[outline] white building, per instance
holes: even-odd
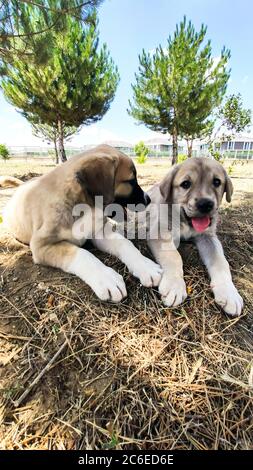
[[[160,136],[145,140],[144,141],[145,146],[149,148],[150,152],[149,156],[171,156],[173,151],[172,137],[169,135],[160,135]],[[185,146],[183,141],[179,140],[178,143],[178,152],[180,153],[184,152],[184,148]]]

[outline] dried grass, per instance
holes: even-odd
[[[0,294],[0,372],[1,386],[0,431],[1,449],[198,449],[253,449],[253,364],[252,345],[253,333],[252,298],[251,227],[253,218],[249,208],[249,201],[245,200],[239,207],[224,211],[220,234],[232,271],[234,280],[246,301],[242,318],[230,319],[214,303],[205,271],[193,247],[187,244],[181,249],[185,264],[185,276],[189,294],[187,301],[178,308],[164,308],[156,291],[143,288],[115,258],[97,254],[107,264],[124,274],[129,297],[119,305],[101,303],[81,280],[56,270],[33,265],[29,249],[2,237],[1,243],[2,284]],[[141,252],[149,253],[144,243],[140,243]],[[24,391],[29,393],[22,398]]]

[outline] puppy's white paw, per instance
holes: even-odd
[[[241,314],[243,306],[243,299],[239,294],[232,281],[221,284],[211,284],[215,299],[215,302],[222,307],[223,310],[229,315],[234,316],[238,316]]]
[[[141,256],[141,258],[136,259],[136,262],[134,267],[132,271],[132,274],[139,279],[142,285],[146,287],[158,286],[160,282],[162,274],[162,268],[157,264],[148,258]]]
[[[183,278],[179,277],[172,278],[164,273],[161,281],[159,287],[159,291],[161,295],[164,304],[169,307],[175,307],[179,305],[186,299],[187,295],[186,286]]]
[[[96,272],[93,279],[89,278],[89,284],[99,298],[104,301],[120,302],[120,301],[127,296],[126,286],[122,276],[112,269],[112,268],[106,267],[101,270]]]

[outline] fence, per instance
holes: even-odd
[[[253,150],[236,150],[232,151],[222,151],[220,152],[222,157],[222,159],[232,159],[245,160],[249,160],[253,159]],[[148,155],[148,157],[155,157],[159,158],[164,157],[172,157],[172,151],[164,152],[154,151],[150,151]],[[211,157],[210,153],[206,150],[194,149],[192,152],[192,156],[195,157]],[[181,152],[179,150],[179,154],[181,153],[187,155],[187,151]],[[135,156],[134,153],[129,153],[130,156]]]
[[[9,149],[11,158],[16,159],[24,160],[26,161],[31,159],[53,161],[55,160],[55,155],[54,150],[50,147],[37,147],[10,147]],[[253,160],[253,150],[231,150],[229,151],[221,151],[222,158],[234,159],[243,160]],[[161,151],[150,150],[148,156],[152,158],[172,158],[172,150],[160,152]],[[68,158],[74,155],[93,147],[95,146],[87,146],[82,148],[80,147],[66,147],[66,154]],[[194,149],[192,153],[193,157],[199,157],[210,156],[207,150]],[[124,149],[125,153],[131,157],[135,157],[135,154],[132,148]]]
[[[250,160],[253,159],[253,150],[235,150],[233,151],[222,151],[221,153],[223,158],[238,159],[246,160]]]

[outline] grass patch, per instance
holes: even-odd
[[[124,276],[129,296],[119,305],[100,302],[89,288],[78,278],[55,269],[34,265],[28,248],[4,235],[0,238],[0,366],[1,382],[0,433],[1,449],[161,449],[166,450],[253,449],[253,373],[252,350],[253,335],[252,266],[252,195],[242,189],[242,177],[236,193],[237,203],[228,211],[223,208],[218,232],[231,268],[234,281],[245,301],[245,309],[241,318],[232,319],[225,315],[214,302],[207,275],[194,247],[188,244],[180,248],[184,261],[185,278],[189,295],[184,304],[176,308],[164,308],[156,289],[147,289],[141,286],[118,260],[110,256],[94,251],[99,258]],[[152,181],[166,172],[167,168],[163,162],[159,167],[152,168]],[[142,168],[141,178],[147,185],[151,177],[147,172],[148,161]],[[145,242],[137,242],[143,254],[150,256]]]

